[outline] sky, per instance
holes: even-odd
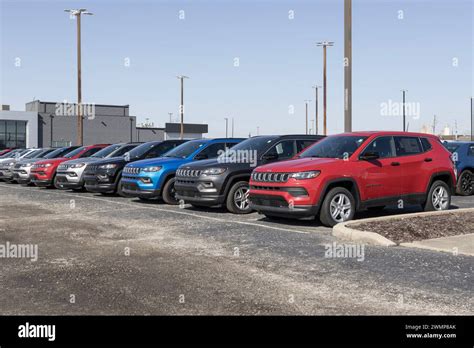
[[[76,24],[63,9],[84,7],[95,14],[82,19],[82,77],[83,99],[84,103],[130,105],[130,114],[138,117],[138,122],[151,121],[158,127],[169,121],[169,111],[175,121],[179,115],[180,85],[176,75],[187,75],[184,89],[184,122],[209,124],[209,137],[225,136],[225,117],[234,118],[235,137],[262,134],[305,133],[305,100],[309,100],[309,120],[314,120],[315,109],[313,84],[322,85],[322,49],[315,44],[319,41],[335,41],[327,52],[327,110],[329,135],[344,131],[344,33],[343,0],[240,0],[146,1],[142,0],[50,1],[0,0],[0,97],[2,104],[10,104],[12,110],[24,110],[26,101],[36,100],[76,102]],[[467,133],[470,128],[470,97],[474,95],[474,6],[472,0],[416,1],[353,0],[353,130],[402,130],[402,119],[398,111],[403,89],[407,89],[406,100],[412,108],[407,119],[409,130],[418,132],[423,125],[432,126],[434,114],[437,120],[436,130],[457,124],[458,133]],[[322,90],[319,97],[320,132],[322,128]]]

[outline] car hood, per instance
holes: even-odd
[[[126,162],[125,159],[121,156],[117,156],[119,157],[114,157],[103,159],[99,159],[96,161],[94,161],[94,165],[98,165],[115,164],[124,164],[133,162],[134,161]]]
[[[340,163],[344,161],[343,159],[331,158],[302,158],[298,159],[283,161],[260,166],[257,171],[262,172],[297,172],[323,169],[325,167],[331,166],[337,163]]]
[[[184,167],[187,169],[203,170],[209,168],[213,168],[217,167],[222,168],[227,168],[231,172],[237,171],[250,172],[260,164],[258,162],[250,163],[238,163],[230,162],[225,160],[210,159],[212,160],[206,160],[196,161],[188,164]]]
[[[99,160],[103,160],[100,158],[96,158],[88,157],[86,158],[79,158],[71,160],[69,160],[64,162],[65,164],[69,164],[88,163],[95,162]]]
[[[143,160],[140,160],[133,163],[132,167],[141,167],[141,168],[145,167],[163,165],[170,165],[182,163],[186,163],[189,159],[178,158],[168,157],[159,157],[155,158]]]
[[[16,162],[18,164],[22,164],[35,163],[46,159],[36,158],[38,159],[23,159]]]
[[[44,164],[49,163],[54,164],[52,165],[58,164],[62,162],[70,160],[71,159],[65,158],[56,158],[52,159],[44,159],[37,162],[35,163],[38,164]]]

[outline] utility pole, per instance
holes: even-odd
[[[134,141],[133,140],[133,119],[134,118],[130,117],[130,142]]]
[[[458,138],[458,131],[457,120],[455,120],[454,123],[454,138],[457,142]]]
[[[232,116],[232,138],[234,138],[234,119]]]
[[[305,121],[305,131],[306,133],[304,134],[308,134],[308,103],[312,100],[305,100],[305,112],[306,116]]]
[[[437,121],[436,119],[436,115],[434,115],[433,119],[433,123],[432,127],[433,135],[436,135],[436,125]]]
[[[406,101],[405,103],[406,91],[408,90],[403,89],[402,92],[402,99],[403,117],[403,130],[405,133],[406,129],[406,107],[405,109]]]
[[[228,119],[227,117],[223,119],[225,119],[225,124],[226,124],[225,128],[226,130],[225,132],[226,136],[224,137],[228,138]]]
[[[352,132],[352,0],[344,0],[344,53],[345,54],[344,71],[344,132]]]
[[[315,85],[311,87],[314,89],[315,89],[315,129],[314,127],[316,136],[319,132],[318,125],[319,124],[318,117],[318,89],[322,87],[321,86]]]
[[[309,134],[313,134],[312,133],[313,128],[311,127],[310,126],[309,133]],[[311,118],[310,123],[313,124],[315,120],[313,118],[312,120]]]
[[[94,15],[85,9],[66,9],[63,11],[70,13],[71,18],[75,15],[77,26],[77,91],[78,95],[77,130],[77,144],[81,146],[83,145],[83,128],[82,105],[82,91],[81,68],[81,15]]]
[[[50,116],[50,147],[53,147],[53,124],[54,116],[52,113]]]
[[[470,140],[473,141],[474,141],[473,127],[474,121],[474,116],[473,109],[474,97],[471,97],[471,133]]]
[[[331,42],[326,41],[322,42],[318,42],[316,46],[323,47],[323,129],[324,135],[327,135],[327,47],[329,46],[333,46],[335,42]]]
[[[181,89],[181,98],[179,110],[180,114],[180,139],[183,139],[184,133],[184,86],[184,79],[189,77],[182,75],[180,75],[176,77],[179,79],[180,79]]]

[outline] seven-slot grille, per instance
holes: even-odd
[[[290,174],[288,173],[275,173],[267,172],[269,173],[263,172],[253,172],[252,175],[252,179],[253,181],[262,182],[269,182],[282,183],[286,182],[289,178]]]
[[[65,170],[69,168],[69,165],[67,164],[61,164],[58,166],[58,170]]]
[[[177,176],[184,177],[198,177],[201,175],[202,171],[200,170],[182,169],[178,169],[176,173]]]
[[[141,168],[137,167],[125,167],[123,171],[126,174],[139,174],[141,172]]]

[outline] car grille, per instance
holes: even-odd
[[[69,167],[69,165],[67,164],[61,164],[58,166],[58,170],[67,170]]]
[[[86,169],[85,171],[89,173],[93,173],[98,169],[98,165],[87,165]]]
[[[177,176],[184,177],[199,177],[202,173],[202,171],[201,170],[183,169],[178,169],[176,173]]]
[[[23,164],[15,164],[14,168],[17,169],[21,168],[21,165]]]
[[[135,167],[125,167],[123,171],[123,173],[128,174],[139,174],[141,172],[141,168]]]
[[[277,173],[257,172],[253,172],[252,175],[252,180],[258,182],[268,182],[283,183],[288,181],[290,173]]]
[[[277,196],[273,196],[267,195],[269,196],[261,195],[250,195],[249,198],[251,203],[257,205],[275,207],[284,207],[288,208],[288,203],[283,197]]]

